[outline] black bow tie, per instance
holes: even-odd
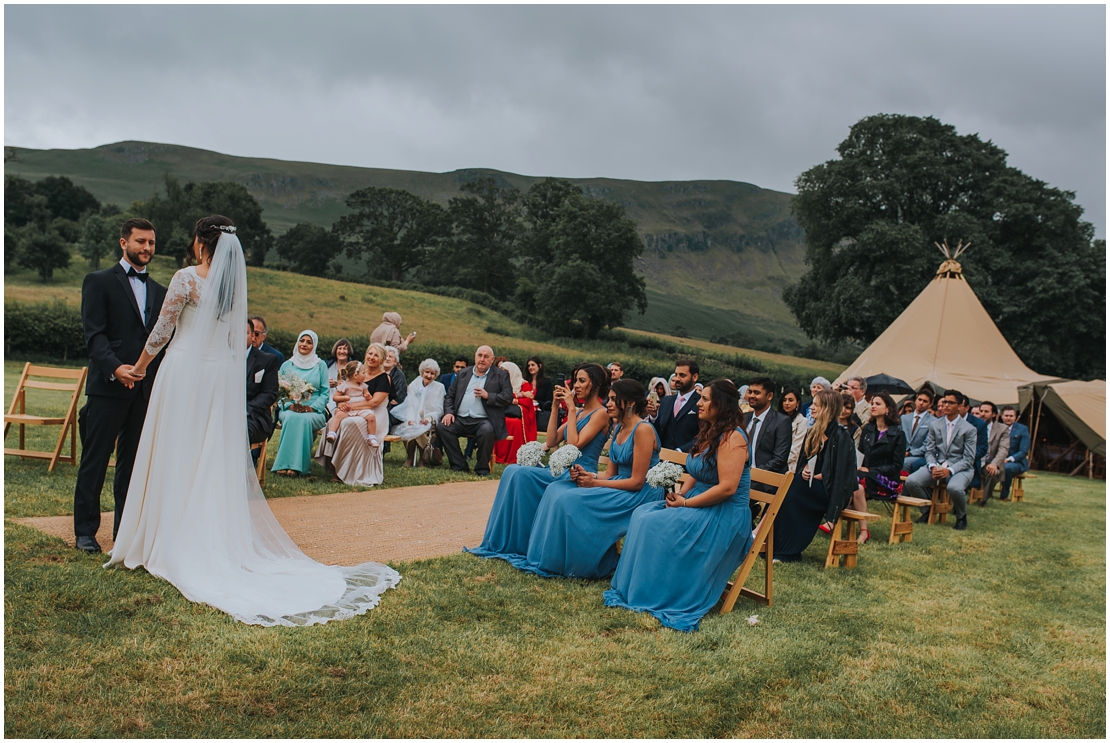
[[[130,267],[127,272],[127,276],[130,278],[137,278],[141,281],[145,283],[148,279],[148,275],[145,271],[141,273],[137,271],[132,267]]]

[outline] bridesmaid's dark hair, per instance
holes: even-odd
[[[606,398],[608,393],[610,376],[608,372],[598,364],[590,362],[582,362],[575,366],[571,375],[571,383],[573,384],[579,371],[585,372],[591,383],[591,394],[602,400]]]
[[[611,383],[610,390],[613,394],[617,408],[622,412],[622,416],[627,413],[630,408],[635,415],[641,417],[645,415],[647,402],[645,389],[637,380],[623,378]]]
[[[733,382],[727,379],[716,379],[704,388],[710,391],[710,412],[713,420],[699,420],[699,432],[691,452],[700,456],[704,454],[706,459],[715,460],[721,439],[736,429],[742,427],[742,414],[739,407],[740,401],[739,391]]]
[[[206,264],[211,263],[218,240],[224,231],[219,227],[235,227],[233,220],[221,215],[212,215],[198,220],[190,236],[190,245],[186,251],[188,266],[199,262],[202,257],[193,255],[193,245],[195,240],[199,240],[207,250]]]

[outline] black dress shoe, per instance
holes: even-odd
[[[102,550],[95,538],[91,536],[76,536],[76,548],[87,553],[100,553]]]
[[[979,507],[986,507],[987,503],[988,502],[986,498],[982,498],[978,503]]]
[[[952,527],[956,530],[967,530],[967,520],[965,516],[961,518],[957,519],[955,525]]]
[[[1001,497],[999,498],[1000,502],[1009,502],[1012,500],[1008,497]]]
[[[916,523],[923,524],[927,524],[929,521],[929,517],[931,508],[923,508],[921,515],[916,521]]]

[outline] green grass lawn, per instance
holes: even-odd
[[[102,570],[103,556],[84,555],[10,517],[71,513],[74,468],[64,465],[47,475],[45,462],[5,457],[5,734],[10,737],[516,737],[1101,737],[1105,736],[1105,483],[1045,474],[1029,483],[1026,502],[972,510],[968,532],[919,525],[912,544],[886,545],[889,520],[876,523],[856,570],[823,570],[824,539],[818,536],[802,563],[777,566],[772,609],[742,599],[730,615],[710,614],[691,636],[664,629],[652,618],[602,606],[603,581],[546,580],[464,554],[394,565],[405,577],[375,610],[360,618],[314,628],[261,628],[242,625],[210,607],[188,603],[172,586],[142,571]],[[319,475],[315,481],[270,479],[268,496],[336,491]],[[386,483],[406,484],[444,470],[410,474],[387,461]],[[5,362],[6,393],[14,386],[13,362]]]

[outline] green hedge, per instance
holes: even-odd
[[[73,307],[58,299],[48,302],[6,302],[4,322],[5,338],[5,356],[10,357],[14,355],[53,358],[65,360],[87,358],[86,349],[79,307]]]

